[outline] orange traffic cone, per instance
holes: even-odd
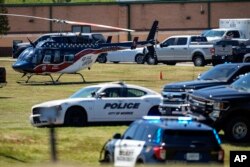
[[[160,80],[164,79],[163,78],[163,75],[161,70],[160,72]]]

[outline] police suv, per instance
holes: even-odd
[[[192,120],[191,117],[168,117],[146,116],[141,119],[133,122],[123,135],[119,134],[115,134],[112,140],[109,140],[104,146],[100,157],[103,158],[100,162],[112,162],[116,166],[133,166],[138,163],[162,163],[191,162],[206,163],[211,162],[222,163],[224,160],[224,151],[220,145],[221,141],[216,131],[212,128],[204,124]]]
[[[31,111],[30,121],[33,126],[44,126],[52,124],[57,125],[78,126],[82,126],[86,125],[91,122],[130,122],[140,118],[146,115],[159,115],[158,106],[162,98],[160,94],[152,90],[139,86],[128,84],[123,83],[125,82],[117,82],[113,83],[107,83],[85,87],[74,93],[71,97],[67,99],[51,101],[36,105],[32,107],[32,113]]]

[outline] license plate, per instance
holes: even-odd
[[[186,156],[186,160],[193,161],[198,161],[200,158],[200,154],[198,153],[187,153]]]

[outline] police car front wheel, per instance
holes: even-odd
[[[85,126],[87,125],[87,116],[85,111],[83,111],[83,109],[79,107],[73,107],[69,109],[68,109],[65,115],[64,124],[64,125],[69,126],[78,126],[76,127]]]

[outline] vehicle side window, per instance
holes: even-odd
[[[126,139],[134,139],[136,133],[137,127],[138,129],[138,124],[137,123],[133,123],[135,124],[131,124],[133,125],[129,127],[123,135],[123,137],[121,138]]]
[[[144,132],[142,136],[142,139],[147,142],[154,142],[154,140],[157,128],[155,127],[149,126],[145,126],[144,128]]]
[[[106,41],[106,40],[103,35],[99,34],[94,34],[92,35],[93,41],[100,43],[105,43]]]
[[[122,97],[122,88],[108,88],[103,91],[105,94],[105,96],[103,96],[109,98],[118,97]]]
[[[60,52],[61,51],[58,50],[54,51],[54,58],[53,62],[56,64],[63,62],[62,61],[60,54]]]
[[[65,62],[70,62],[71,64],[74,60],[74,54],[72,54],[67,52],[64,54],[64,58]]]
[[[146,92],[136,89],[132,88],[128,88],[124,90],[124,97],[140,97],[145,95],[146,93]]]
[[[43,63],[47,64],[51,63],[52,53],[52,51],[51,50],[47,50],[44,52],[44,56]]]
[[[145,125],[142,124],[138,126],[138,129],[135,134],[134,137],[135,140],[139,140],[144,141],[143,136],[143,135],[145,132],[145,127],[144,129]]]
[[[174,45],[175,41],[175,38],[170,38],[168,39],[161,45],[165,46],[169,46]]]
[[[233,38],[240,38],[240,35],[238,31],[228,31],[226,35]]]
[[[187,38],[178,38],[176,46],[177,45],[186,45],[187,43]]]
[[[244,67],[243,67],[236,72],[233,78],[235,80],[236,80],[241,76],[239,75],[243,75],[250,72],[250,66],[246,66]]]

